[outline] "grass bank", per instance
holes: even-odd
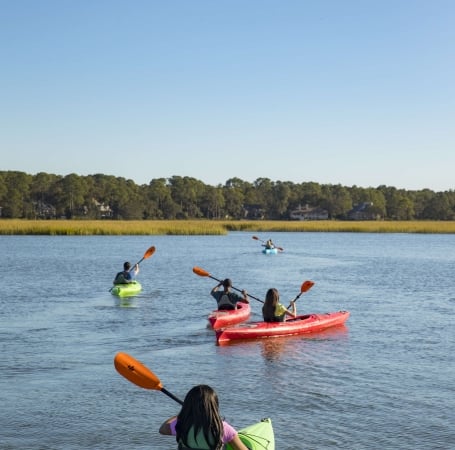
[[[373,221],[236,221],[183,220],[119,221],[84,220],[41,220],[37,221],[9,219],[1,219],[0,224],[0,235],[224,235],[232,231],[267,232],[358,232],[381,233],[415,233],[438,234],[455,234],[455,221],[397,221],[393,222]]]

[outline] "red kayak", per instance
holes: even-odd
[[[290,319],[284,322],[254,322],[238,326],[216,331],[217,344],[221,344],[234,340],[239,340],[265,338],[311,333],[321,331],[331,327],[343,325],[351,314],[347,311],[339,311],[330,313],[318,314],[311,314],[298,316],[294,319]]]
[[[229,326],[241,323],[249,319],[251,313],[251,309],[250,304],[239,302],[237,304],[237,309],[233,310],[215,310],[210,313],[208,317],[209,322],[211,327],[216,330]]]

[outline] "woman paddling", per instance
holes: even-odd
[[[267,292],[264,304],[262,308],[263,318],[264,322],[281,322],[285,321],[287,316],[294,318],[298,315],[297,314],[295,300],[291,300],[290,304],[292,308],[291,310],[288,309],[278,301],[280,298],[278,290],[274,288],[270,288]]]
[[[196,385],[187,394],[185,398],[181,409],[178,415],[171,417],[164,422],[159,429],[159,433],[165,435],[175,435],[179,450],[219,450],[223,449],[225,444],[229,443],[233,450],[249,450],[241,441],[236,430],[229,424],[220,417],[218,397],[215,391],[209,385]]]

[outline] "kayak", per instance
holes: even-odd
[[[237,309],[233,310],[215,310],[211,312],[208,316],[208,320],[211,328],[215,330],[243,322],[249,319],[251,313],[251,309],[250,304],[239,302],[237,304]]]
[[[278,252],[278,248],[274,247],[276,248],[265,248],[261,251],[265,254],[277,254]]]
[[[216,331],[216,335],[217,343],[220,344],[235,340],[255,339],[262,338],[268,338],[317,332],[331,327],[343,325],[351,314],[347,311],[339,311],[330,313],[301,315],[283,322],[254,322],[245,324]]]
[[[110,291],[114,295],[121,297],[132,296],[137,294],[141,292],[142,288],[141,284],[137,281],[133,281],[133,282],[122,284],[114,284]]]
[[[275,442],[273,429],[271,419],[266,417],[259,422],[242,429],[237,432],[242,442],[251,450],[275,450]],[[226,444],[226,450],[232,450],[231,444]]]

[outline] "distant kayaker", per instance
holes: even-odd
[[[290,306],[292,306],[292,310],[287,309],[287,308],[279,302],[280,298],[278,290],[274,288],[272,288],[267,291],[265,301],[263,307],[262,306],[263,320],[266,322],[282,322],[286,320],[286,316],[293,318],[297,317],[297,312],[296,308],[295,301],[290,301]]]
[[[134,282],[134,278],[136,277],[139,272],[139,266],[137,263],[132,270],[130,262],[125,262],[124,265],[124,270],[120,272],[118,272],[113,282],[115,284],[126,284]]]
[[[248,298],[247,292],[244,290],[242,290],[243,297],[242,297],[236,293],[231,291],[232,283],[231,279],[227,278],[218,284],[211,290],[211,294],[217,302],[218,308],[220,310],[233,310],[237,308],[237,303],[240,302],[245,303],[249,303]],[[217,291],[222,285],[223,287],[223,291]]]
[[[163,435],[171,435],[176,436],[176,440],[178,444],[178,449],[195,449],[220,450],[224,448],[224,444],[228,444],[235,450],[249,450],[241,441],[236,430],[228,423],[222,420],[219,409],[219,403],[217,394],[214,389],[207,385],[196,385],[186,395],[181,409],[178,415],[169,418],[159,427],[159,433]]]
[[[268,239],[265,244],[262,245],[267,249],[271,249],[275,248],[275,246],[271,239]]]

